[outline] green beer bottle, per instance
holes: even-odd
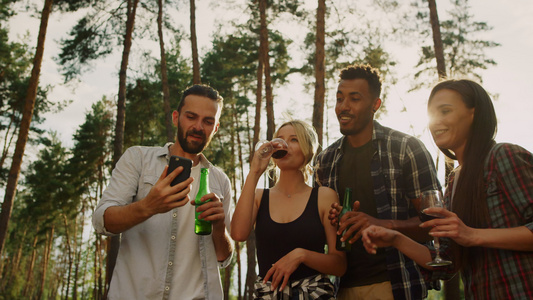
[[[341,211],[338,217],[339,222],[343,215],[347,212],[351,210],[350,202],[352,197],[352,189],[350,188],[346,188],[343,201],[343,206]],[[336,249],[340,251],[347,251],[347,252],[351,250],[351,244],[347,241],[349,240],[343,241],[340,240],[341,238],[347,230],[349,228],[346,228],[342,233],[341,235],[337,235],[336,245]],[[338,230],[339,226],[339,224],[337,228]]]
[[[199,189],[195,199],[195,204],[197,208],[209,200],[202,202],[199,200],[206,194],[210,193],[208,180],[209,170],[206,168],[201,168],[201,173]],[[195,233],[199,235],[207,235],[211,234],[212,230],[212,226],[211,221],[206,221],[202,219],[198,219],[198,216],[202,213],[195,210]]]

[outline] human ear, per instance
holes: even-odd
[[[382,100],[379,98],[378,97],[375,101],[373,108],[373,111],[375,114],[380,107],[382,103]]]

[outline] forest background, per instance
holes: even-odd
[[[16,146],[24,130],[25,103],[31,102],[31,71],[38,53],[37,38],[48,1],[2,0],[0,6],[0,123],[2,152],[0,180],[2,205],[0,231],[6,230],[0,246],[0,299],[102,299],[105,293],[106,259],[112,244],[108,239],[95,235],[89,221],[92,211],[108,181],[112,167],[124,149],[133,145],[160,145],[174,136],[166,125],[165,109],[175,109],[181,90],[194,82],[208,83],[218,89],[226,100],[219,133],[206,153],[207,157],[226,171],[232,181],[236,200],[246,172],[250,151],[257,140],[270,137],[275,126],[291,118],[300,118],[313,123],[322,136],[322,145],[327,146],[340,136],[333,109],[338,71],[347,64],[358,62],[370,63],[382,71],[384,82],[384,105],[376,118],[383,124],[422,138],[438,164],[442,182],[444,177],[443,159],[427,132],[426,102],[430,87],[439,79],[432,28],[427,0],[304,1],[288,0],[264,1],[228,0],[224,1],[56,0],[51,6],[38,87],[35,92],[31,123],[27,130],[27,146],[20,151]],[[513,142],[533,151],[531,135],[533,106],[527,88],[532,82],[533,29],[529,17],[533,11],[533,2],[522,0],[513,2],[473,0],[438,0],[437,5],[446,75],[451,78],[466,77],[481,82],[494,98],[499,122],[498,141]],[[239,253],[231,267],[222,271],[227,299],[249,299],[250,285],[255,275],[254,244],[250,241],[236,245]],[[324,9],[324,23],[317,22],[317,4]],[[130,39],[127,33],[128,24],[134,24]],[[431,298],[444,297],[442,293],[433,292]],[[191,15],[191,3],[197,7]],[[129,39],[131,46],[125,59]]]

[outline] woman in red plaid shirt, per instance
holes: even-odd
[[[451,267],[432,268],[425,265],[432,260],[433,251],[397,232],[380,227],[371,226],[362,233],[367,252],[374,253],[377,247],[394,246],[426,269],[433,270],[427,274],[435,278],[448,278],[458,270],[462,274],[466,299],[533,299],[533,155],[522,147],[508,143],[496,144],[494,140],[497,122],[491,99],[485,90],[477,83],[467,80],[449,80],[440,83],[433,88],[428,102],[429,128],[435,142],[444,154],[458,161],[459,165],[449,177],[444,201],[447,208],[429,208],[424,211],[429,214],[437,214],[443,217],[422,223],[421,227],[431,228],[428,234],[442,239],[441,251],[455,263]]]

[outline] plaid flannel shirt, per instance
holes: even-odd
[[[508,228],[525,226],[533,232],[533,155],[528,151],[517,145],[504,143],[495,145],[491,151],[485,164],[484,171],[488,207],[491,221],[488,228]],[[533,252],[515,251],[485,247],[479,249],[478,258],[463,268],[462,274],[466,299],[533,299]],[[445,203],[449,210],[451,204],[451,193],[455,176],[450,176],[444,198]],[[449,270],[444,269],[440,274],[434,272],[442,278],[449,277]],[[444,256],[451,257],[450,249],[444,245]]]
[[[416,138],[384,126],[374,121],[372,141],[375,151],[371,163],[371,173],[374,189],[374,195],[379,218],[384,219],[405,220],[418,215],[410,200],[418,197],[422,191],[440,188],[432,158],[422,142]],[[421,299],[427,297],[427,289],[439,288],[439,282],[426,282],[423,277],[417,264],[394,248],[390,247],[386,251],[386,264],[395,299]],[[343,137],[332,144],[317,156],[315,179],[317,185],[331,187],[338,192],[338,164],[342,158],[342,147]]]

